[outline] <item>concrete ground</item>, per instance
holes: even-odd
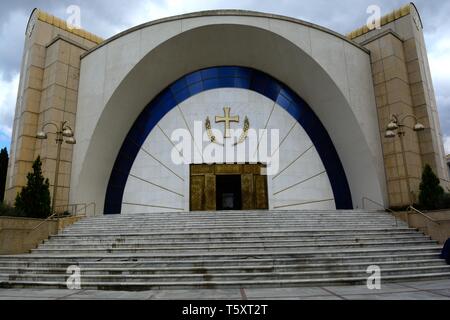
[[[314,287],[288,288],[279,288],[233,289],[208,289],[186,290],[157,290],[141,292],[127,292],[83,290],[31,289],[0,289],[0,300],[130,300],[246,300],[345,300],[450,300],[450,279],[444,280],[383,284],[380,290],[370,290],[365,286]]]

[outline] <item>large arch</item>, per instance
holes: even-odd
[[[326,129],[334,145],[348,181],[354,207],[360,207],[362,196],[368,196],[380,202],[386,202],[384,175],[380,153],[376,152],[381,148],[372,86],[356,94],[360,100],[367,98],[366,105],[352,106],[351,98],[335,75],[331,74],[317,61],[313,55],[279,34],[256,26],[239,23],[204,23],[204,25],[190,29],[169,38],[144,55],[130,70],[106,101],[97,118],[91,116],[89,108],[90,96],[82,91],[95,90],[95,70],[97,63],[108,55],[108,48],[121,38],[113,41],[87,56],[83,62],[82,71],[90,79],[85,85],[89,90],[80,89],[78,122],[94,122],[92,134],[80,127],[76,127],[80,143],[75,151],[71,190],[71,202],[96,202],[102,213],[108,184],[116,158],[125,139],[133,124],[149,102],[178,78],[195,71],[215,66],[241,66],[259,70],[282,82],[311,107]],[[361,52],[356,55],[368,55],[353,45],[324,31],[314,30],[321,37],[331,37],[343,50]],[[362,71],[358,76],[371,85],[366,78],[371,76]],[[87,111],[83,114],[83,105]]]
[[[353,209],[352,199],[346,176],[339,157],[325,128],[308,104],[285,85],[266,74],[249,68],[228,66],[229,67],[213,67],[197,71],[184,76],[173,83],[148,104],[133,125],[122,145],[114,165],[109,181],[105,199],[104,214],[121,214],[122,201],[127,180],[131,169],[140,149],[150,133],[169,111],[189,98],[204,91],[221,88],[236,88],[245,89],[257,92],[272,100],[286,110],[303,128],[309,136],[320,156],[330,180],[337,209]]]

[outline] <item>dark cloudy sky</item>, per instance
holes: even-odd
[[[407,3],[403,0],[342,0],[338,1],[320,0],[92,0],[16,0],[12,1],[0,0],[0,148],[5,146],[9,148],[13,116],[17,92],[19,71],[22,54],[26,23],[33,8],[37,7],[64,19],[68,17],[67,8],[71,5],[78,5],[81,9],[81,23],[83,28],[100,36],[106,38],[135,25],[163,17],[195,11],[215,9],[242,9],[275,13],[294,17],[324,26],[344,34],[364,24],[369,16],[366,12],[368,5],[379,5],[383,15]],[[450,0],[417,0],[415,3],[422,16],[433,78],[438,104],[447,153],[450,153]]]

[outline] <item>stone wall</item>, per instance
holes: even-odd
[[[437,222],[434,222],[421,215],[417,213],[413,213],[401,212],[396,214],[397,217],[406,222],[407,222],[410,227],[415,228],[430,236],[434,240],[439,241],[439,243],[444,244],[447,239],[450,239],[450,210],[443,210],[441,211],[426,212],[426,216],[427,215]]]
[[[82,218],[81,216],[74,216],[65,218],[52,220],[47,220],[25,218],[7,217],[0,217],[0,255],[5,255],[27,253],[32,249],[36,248],[41,242],[58,233],[68,226],[76,222]]]

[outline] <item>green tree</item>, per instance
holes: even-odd
[[[0,151],[0,203],[2,203],[4,199],[5,188],[7,175],[7,170],[9,158],[7,149],[5,148]]]
[[[42,174],[42,163],[39,156],[33,164],[33,172],[30,172],[27,176],[27,184],[17,196],[15,204],[16,209],[24,213],[27,217],[46,218],[50,215],[51,210],[50,201],[49,180],[44,178]]]
[[[438,178],[434,173],[430,166],[427,164],[424,168],[422,175],[422,180],[420,186],[419,202],[422,208],[430,210],[438,209],[442,200],[444,193],[444,189],[440,186],[440,182]]]

